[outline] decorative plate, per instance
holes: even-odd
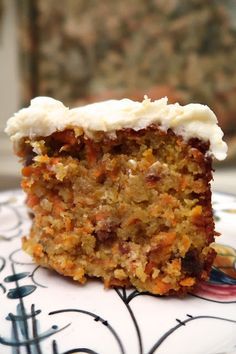
[[[24,205],[24,194],[20,191],[0,192],[0,354],[67,354],[71,353],[112,354],[211,354],[236,353],[236,197],[218,193],[213,195],[213,201],[217,230],[222,234],[215,245],[218,255],[213,266],[209,281],[201,284],[199,290],[182,298],[153,296],[140,293],[133,289],[129,290],[118,288],[111,290],[105,290],[100,282],[91,280],[86,285],[82,286],[71,280],[35,265],[30,258],[21,249],[21,236],[27,233],[31,223]]]

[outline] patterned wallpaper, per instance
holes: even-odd
[[[166,95],[170,97],[170,101],[178,101],[182,103],[199,102],[208,104],[215,110],[226,132],[236,132],[236,107],[235,103],[236,93],[236,28],[234,20],[236,13],[236,3],[231,0],[220,1],[216,0],[207,1],[203,0],[113,0],[69,0],[65,1],[51,0],[25,0],[18,3],[22,78],[22,104],[26,103],[34,95],[50,95],[71,105],[83,102],[113,97],[129,97],[139,99],[146,93],[154,98]]]

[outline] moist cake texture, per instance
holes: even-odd
[[[166,100],[151,102],[147,98],[141,103],[127,100],[103,102],[71,110],[67,109],[59,102],[49,98],[36,98],[30,107],[22,110],[9,120],[6,131],[12,138],[16,152],[24,164],[22,171],[22,187],[27,195],[27,204],[34,216],[29,236],[23,238],[23,247],[39,265],[51,268],[83,284],[90,277],[97,277],[102,279],[106,287],[119,286],[133,286],[142,291],[158,294],[184,293],[196,285],[199,280],[207,279],[215,254],[210,245],[214,240],[215,233],[211,202],[212,156],[222,159],[226,156],[226,145],[222,140],[222,132],[213,113],[208,107],[199,105],[180,106],[167,104]]]

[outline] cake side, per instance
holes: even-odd
[[[114,137],[103,131],[95,131],[91,140],[81,127],[76,126],[44,136],[25,137],[17,146],[17,152],[24,163],[22,186],[27,194],[27,204],[33,212],[34,218],[30,236],[23,240],[23,248],[31,254],[37,263],[53,269],[82,283],[89,277],[98,277],[102,279],[106,287],[117,286],[134,286],[139,290],[159,294],[184,293],[196,285],[199,280],[207,278],[215,253],[210,246],[215,234],[211,202],[210,181],[212,177],[211,158],[208,153],[210,144],[195,138],[186,140],[169,129],[165,131],[155,123],[145,128],[137,130],[128,128],[117,130]]]

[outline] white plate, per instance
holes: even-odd
[[[132,354],[149,354],[153,353],[164,354],[211,354],[236,353],[236,208],[236,197],[223,194],[214,194],[213,199],[216,218],[216,229],[223,235],[217,238],[219,253],[209,282],[202,284],[198,292],[182,298],[153,296],[141,294],[134,290],[125,290],[121,289],[105,290],[100,282],[91,280],[84,287],[51,271],[36,266],[26,254],[21,251],[21,236],[27,234],[31,223],[24,205],[24,194],[20,191],[0,192],[0,354],[63,354],[67,353]]]

